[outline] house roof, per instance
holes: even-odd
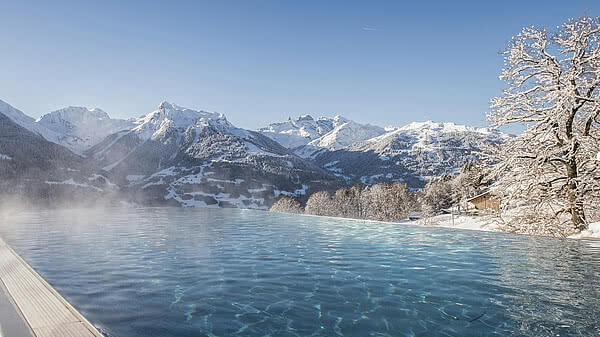
[[[479,194],[467,199],[467,200],[465,201],[470,202],[474,200],[483,196],[491,194],[491,192],[492,191],[489,190],[485,191]]]

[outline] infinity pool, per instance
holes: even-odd
[[[109,336],[383,336],[600,336],[600,242],[581,241],[452,230],[305,216],[297,216],[247,210],[151,208],[147,209],[32,212],[0,219],[0,236],[8,243],[93,323]]]

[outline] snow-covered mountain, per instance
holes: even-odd
[[[311,115],[304,115],[294,119],[290,118],[286,121],[273,123],[258,130],[260,132],[279,143],[287,148],[294,148],[305,145],[329,132],[338,125],[346,121],[343,117],[337,116],[335,118],[321,117],[315,121]]]
[[[467,161],[477,159],[477,153],[486,145],[505,141],[508,136],[497,131],[484,128],[477,128],[451,123],[417,122],[401,127],[381,127],[358,123],[338,116],[334,118],[321,117],[315,121],[309,114],[296,119],[290,119],[285,122],[272,124],[259,130],[263,134],[278,141],[299,156],[308,160],[344,179],[348,183],[356,183],[371,184],[388,181],[407,181],[411,187],[422,187],[429,176],[453,173],[464,165]]]
[[[54,131],[50,130],[44,126],[36,122],[36,120],[29,116],[28,116],[21,111],[13,107],[4,101],[0,100],[0,113],[1,113],[15,123],[27,130],[33,133],[41,136],[45,139],[52,142],[60,144],[64,140],[64,136]]]
[[[307,145],[325,148],[332,150],[337,150],[351,145],[355,143],[381,135],[386,131],[383,128],[366,124],[360,124],[349,120],[346,121],[335,126],[332,130],[307,144]]]
[[[321,117],[316,120],[310,115],[303,115],[296,119],[289,118],[288,121],[271,124],[258,130],[260,132],[290,149],[297,149],[299,154],[309,152],[311,153],[321,148],[332,150],[336,150],[367,139],[381,135],[386,131],[382,127],[365,124],[360,124],[337,115],[333,118],[325,117]],[[308,146],[305,149],[299,149],[304,146]]]
[[[84,153],[106,171],[110,179],[127,186],[130,193],[138,202],[161,204],[165,202],[183,206],[245,207],[267,208],[273,200],[281,194],[305,195],[309,188],[340,183],[333,175],[311,163],[296,156],[287,149],[271,139],[258,132],[246,130],[233,126],[223,114],[188,109],[163,101],[156,110],[134,121],[135,127],[131,130],[114,133]]]
[[[105,112],[98,108],[90,110],[83,107],[70,107],[54,111],[47,114],[36,120],[1,100],[0,101],[0,112],[22,127],[32,132],[41,136],[45,139],[52,142],[66,147],[77,154],[81,154],[88,149],[116,131],[130,129],[134,127],[133,120],[111,119]]]
[[[144,140],[154,139],[159,140],[169,136],[169,132],[177,131],[183,131],[187,128],[200,129],[210,126],[222,131],[233,129],[233,125],[229,123],[224,115],[220,113],[201,111],[197,111],[182,107],[165,101],[160,104],[156,110],[134,121],[135,126],[132,131],[139,137]]]
[[[468,161],[477,159],[480,152],[486,145],[501,143],[511,137],[498,131],[485,128],[478,128],[450,123],[437,123],[430,121],[413,123],[396,129],[390,129],[383,135],[366,140],[336,151],[320,151],[314,157],[314,162],[350,182],[371,184],[384,181],[407,181],[411,187],[422,187],[428,177],[454,173]]]
[[[96,172],[95,168],[87,163],[85,159],[75,154],[66,148],[53,142],[47,140],[39,133],[35,133],[36,125],[19,111],[2,102],[0,114],[0,203],[4,199],[25,198],[29,201],[33,201],[45,204],[52,204],[73,201],[82,202],[86,201],[93,202],[98,199],[108,200],[107,196],[117,188]],[[21,125],[28,125],[33,131]],[[16,122],[17,117],[20,123]]]
[[[90,110],[84,107],[68,107],[51,112],[38,119],[36,123],[63,136],[59,142],[77,153],[81,153],[103,140],[107,136],[118,131],[132,129],[135,125],[132,120],[111,119],[108,114],[99,108],[95,108]]]
[[[43,174],[47,172],[54,173],[59,169],[64,168],[78,169],[81,164],[82,159],[67,149],[57,144],[46,140],[39,134],[27,129],[6,114],[7,110],[12,113],[12,116],[21,116],[14,112],[21,112],[17,110],[8,110],[6,106],[0,107],[0,152],[3,158],[0,174],[3,178],[14,177],[31,174],[33,177],[37,174]]]

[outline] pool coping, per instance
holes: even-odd
[[[5,293],[34,337],[104,337],[95,327],[64,298],[6,243],[0,237],[0,281]]]

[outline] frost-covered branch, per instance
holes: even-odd
[[[515,204],[532,206],[537,212],[542,204],[562,211],[549,213],[556,223],[570,223],[571,231],[584,230],[589,220],[584,210],[597,201],[600,181],[597,156],[600,136],[600,94],[598,89],[600,82],[600,18],[571,19],[553,32],[533,27],[525,28],[511,40],[503,54],[505,59],[505,67],[500,77],[508,84],[501,96],[492,99],[488,119],[490,124],[497,127],[516,123],[528,125],[527,129],[516,139],[501,147],[496,154],[498,164],[496,169],[506,206]],[[565,214],[570,215],[566,222]]]

